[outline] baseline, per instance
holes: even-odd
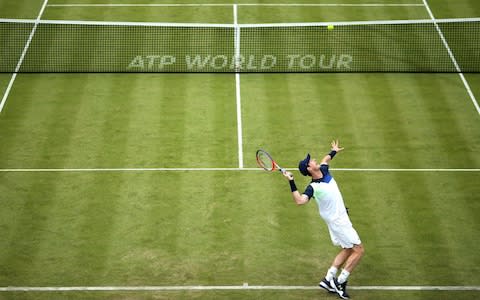
[[[319,286],[275,286],[249,285],[245,282],[243,285],[233,286],[88,286],[66,287],[0,287],[0,292],[64,292],[87,291],[183,291],[216,290],[320,290]],[[349,289],[354,290],[366,290],[417,291],[480,291],[480,286],[350,286]]]
[[[338,3],[237,3],[236,6],[275,6],[282,7],[280,6],[295,7],[422,7],[424,4],[412,3],[342,3],[344,4]],[[49,4],[48,7],[193,7],[212,6],[210,7],[219,6],[231,6],[235,4],[229,3],[166,3],[162,4],[148,3],[141,4],[127,3],[119,4],[111,3],[92,3],[88,4],[80,3],[73,3],[69,4]]]
[[[265,171],[261,168],[223,168],[217,167],[219,168],[10,168],[0,169],[0,173],[17,172],[174,172],[197,171],[203,172],[216,171]],[[480,172],[480,169],[476,168],[458,168],[446,169],[448,168],[440,169],[402,169],[380,168],[331,168],[332,171],[361,172]],[[297,170],[297,168],[284,168],[287,170]]]

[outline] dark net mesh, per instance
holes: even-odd
[[[236,28],[232,26],[218,27],[193,26],[189,27],[151,25],[40,23],[37,28],[18,72],[312,72],[480,72],[480,21],[461,22],[439,23],[439,27],[451,50],[451,54],[433,23],[380,24],[362,24],[338,25],[331,29],[326,26],[306,26],[244,27]],[[22,23],[0,22],[1,59],[0,72],[14,72],[34,24]],[[458,63],[459,69],[455,66],[453,56]]]

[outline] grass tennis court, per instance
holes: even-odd
[[[295,168],[308,151],[317,159],[328,153],[330,140],[337,137],[346,149],[332,161],[332,170],[366,250],[364,258],[349,280],[351,299],[474,299],[480,297],[480,263],[478,242],[480,235],[480,116],[474,103],[480,96],[480,74],[465,74],[473,99],[458,74],[389,73],[313,74],[70,74],[54,73],[50,74],[18,74],[12,82],[12,74],[0,74],[0,95],[6,99],[0,118],[0,299],[338,299],[315,287],[324,275],[338,249],[333,246],[314,202],[297,208],[291,198],[287,181],[278,174],[268,174],[257,169],[254,152],[263,146],[284,166],[293,169],[300,190],[308,183]],[[101,2],[90,0],[49,0],[41,19],[167,22],[234,23],[232,4],[238,4],[238,23],[247,23],[427,19],[431,18],[422,0],[372,1],[321,0],[283,1],[221,1],[113,0],[102,2],[110,6],[88,6]],[[428,0],[429,6],[436,18],[480,17],[480,4],[472,0]],[[3,291],[7,287],[147,287],[234,287],[228,290],[200,290],[190,289],[142,291]],[[44,0],[0,1],[0,18],[37,18]],[[444,290],[364,289],[371,287],[440,287]],[[269,290],[251,289],[247,286],[275,286]],[[141,6],[172,3],[176,6]],[[285,289],[281,287],[310,287],[306,289]],[[291,6],[296,3],[317,5]]]

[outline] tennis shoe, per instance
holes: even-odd
[[[319,286],[324,289],[330,293],[336,293],[336,292],[335,288],[331,286],[329,281],[325,278],[319,283]]]
[[[347,282],[341,283],[343,284],[338,283],[337,279],[336,278],[332,278],[334,279],[330,280],[330,285],[333,286],[338,296],[343,299],[349,299],[349,296],[346,290]]]

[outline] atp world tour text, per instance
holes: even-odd
[[[284,56],[266,55],[259,56],[251,55],[247,56],[239,55],[186,55],[181,57],[172,55],[138,55],[132,58],[127,67],[128,71],[164,71],[175,70],[180,68],[190,71],[215,70],[224,70],[263,71],[274,70],[277,68],[298,69],[307,70],[311,69],[340,70],[347,70],[352,69],[353,57],[347,54],[315,55],[308,54],[304,55],[293,54]]]

